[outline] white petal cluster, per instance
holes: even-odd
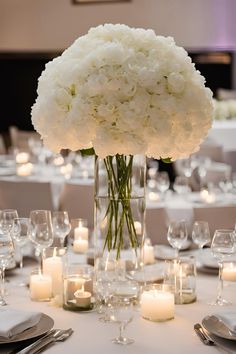
[[[77,39],[63,54],[47,64],[46,68],[39,79],[38,90],[38,97],[32,109],[32,121],[36,129],[41,135],[46,145],[53,151],[58,151],[63,148],[74,150],[94,147],[97,155],[103,158],[108,155],[123,154],[144,154],[150,157],[161,158],[170,157],[174,160],[188,155],[196,151],[211,126],[213,113],[212,94],[210,90],[204,86],[205,80],[196,69],[184,49],[177,46],[172,37],[157,36],[153,30],[136,29],[123,25],[104,24],[89,30],[88,34]]]
[[[214,100],[214,119],[219,120],[229,119],[236,118],[236,100],[234,99],[231,99],[227,100],[221,100],[223,101]]]

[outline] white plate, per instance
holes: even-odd
[[[155,264],[143,266],[143,270],[135,272],[136,273],[132,274],[132,279],[136,280],[139,283],[150,283],[157,282],[163,280],[164,276],[164,264],[160,264],[156,263]]]
[[[204,328],[205,328],[211,333],[222,338],[236,341],[236,332],[232,332],[224,323],[215,316],[211,315],[213,316],[207,316],[202,320],[202,324]]]
[[[176,258],[176,253],[174,249],[170,246],[164,245],[155,245],[154,248],[154,255],[156,259],[165,260],[170,260]],[[192,244],[193,243],[189,240],[186,240],[185,244],[183,246],[180,251],[182,250],[183,251],[188,250]]]
[[[54,323],[53,319],[47,315],[46,314],[42,314],[40,321],[34,326],[10,338],[5,339],[3,338],[0,339],[0,344],[4,344],[13,343],[25,340],[34,338],[42,335],[49,331],[53,327]],[[0,351],[1,353],[1,348]]]
[[[206,248],[202,250],[200,250],[198,251],[197,258],[198,261],[203,267],[208,268],[218,269],[218,265],[217,261],[213,256],[210,248]]]

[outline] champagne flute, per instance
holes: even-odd
[[[20,259],[20,269],[23,269],[23,258],[22,247],[26,244],[29,239],[28,234],[29,222],[29,218],[15,218],[14,221],[12,231],[12,237],[18,247],[19,251]],[[26,286],[27,284],[26,282],[22,282],[18,285],[22,286]]]
[[[52,215],[52,221],[54,237],[58,237],[60,241],[60,246],[63,247],[64,247],[65,237],[69,234],[71,229],[71,225],[69,219],[68,212],[64,211],[54,211]]]
[[[219,272],[218,291],[216,300],[210,303],[212,305],[221,305],[219,306],[227,305],[231,304],[231,303],[222,297],[223,283],[222,275],[223,263],[226,258],[232,255],[236,251],[235,238],[235,234],[234,230],[231,230],[223,229],[221,230],[216,230],[213,237],[211,245],[211,249],[213,256],[217,259],[219,266]]]
[[[179,250],[182,248],[186,241],[188,236],[186,220],[181,220],[179,221],[174,221],[170,222],[168,229],[167,235],[167,239],[170,244],[176,251],[176,256],[178,259],[179,254]]]
[[[36,245],[36,249],[41,256],[41,262],[40,267],[42,272],[43,250],[46,248],[52,245],[53,241],[53,232],[51,216],[51,212],[48,210],[35,210],[30,212],[29,224],[28,233],[29,239]]]
[[[0,306],[4,306],[7,305],[7,304],[4,298],[5,292],[5,270],[9,263],[12,259],[14,255],[14,246],[9,231],[1,231],[0,236],[0,278],[1,282],[0,299]]]
[[[208,222],[204,221],[195,221],[193,225],[192,235],[192,239],[194,243],[198,246],[199,249],[203,249],[204,246],[209,243],[211,239],[210,234]]]

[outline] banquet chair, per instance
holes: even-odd
[[[29,150],[28,142],[30,138],[38,139],[39,140],[40,139],[40,135],[37,132],[33,131],[26,131],[18,129],[16,126],[10,126],[9,131],[10,136],[10,140],[12,148],[19,149],[27,151]]]
[[[147,237],[151,239],[153,245],[160,244],[170,245],[169,244],[167,240],[168,219],[167,214],[165,208],[147,208],[146,211],[146,228],[145,232],[146,236]]]
[[[3,137],[2,136],[1,134],[0,137],[0,154],[6,154],[6,149]]]
[[[70,219],[76,218],[80,218],[87,219],[88,225],[89,228],[93,228],[94,222],[93,217],[94,219],[94,188],[93,184],[77,184],[67,182],[64,186],[60,197],[59,204],[59,210],[63,211],[64,210],[68,212]]]
[[[231,166],[232,172],[236,172],[236,150],[231,150],[227,151],[224,151],[224,159],[225,163]]]
[[[217,97],[219,100],[223,100],[236,99],[236,90],[227,89],[219,88],[217,91]]]
[[[224,161],[223,150],[223,146],[213,140],[214,139],[207,138],[200,146],[199,151],[197,151],[194,155],[198,157],[204,157],[208,158],[213,161],[218,162],[222,162]]]
[[[234,229],[236,220],[236,205],[234,206],[224,206],[220,205],[222,206],[208,206],[196,208],[195,207],[193,211],[194,213],[194,221],[208,221],[210,232],[212,238],[216,229]]]
[[[42,210],[40,209],[54,210],[51,190],[51,184],[47,182],[43,182],[19,181],[8,181],[2,180],[0,183],[0,209],[16,209],[20,217],[28,217],[31,210]]]

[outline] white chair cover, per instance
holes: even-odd
[[[30,138],[39,139],[40,139],[40,135],[37,132],[33,131],[26,131],[20,130],[16,127],[14,126],[10,126],[9,130],[11,143],[12,147],[28,151],[29,150],[28,141]]]
[[[168,221],[167,215],[165,209],[163,208],[147,208],[146,211],[146,237],[150,238],[152,242],[153,245],[158,244],[164,244],[168,245],[167,237]]]
[[[94,222],[94,184],[80,184],[66,183],[62,191],[59,204],[59,210],[64,210],[68,212],[70,219],[75,218],[82,218],[87,219],[89,228],[93,228]]]
[[[20,217],[28,217],[31,210],[38,210],[44,209],[49,210],[53,210],[53,203],[51,189],[51,184],[46,182],[40,183],[41,182],[19,181],[10,181],[0,180],[0,209],[16,209]]]
[[[214,233],[216,229],[234,229],[236,220],[236,206],[208,206],[204,207],[194,208],[194,220],[197,221],[206,221],[208,222],[211,235],[213,237]]]

